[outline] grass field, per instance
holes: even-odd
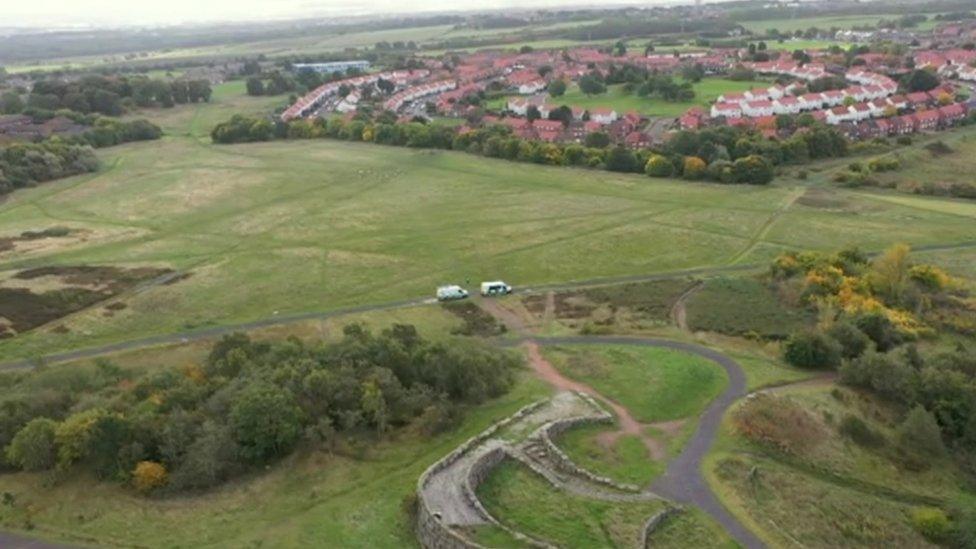
[[[634,348],[615,346],[594,347],[554,347],[545,349],[545,354],[564,375],[588,384],[601,394],[622,404],[641,422],[667,421],[694,416],[713,398],[720,393],[727,381],[724,371],[710,361],[690,354],[658,348]]]
[[[879,21],[886,19],[890,20],[900,18],[901,14],[885,14],[883,15],[854,15],[811,17],[784,19],[774,19],[758,21],[744,21],[740,23],[743,27],[755,33],[763,33],[770,29],[776,29],[781,32],[793,32],[797,30],[805,30],[811,27],[827,30],[835,27],[841,29],[850,29],[854,27],[875,27]],[[930,19],[920,24],[915,30],[928,30],[934,27],[936,22],[932,18],[933,14],[926,14]]]
[[[631,111],[636,111],[649,116],[663,116],[670,117],[679,116],[693,106],[708,106],[721,94],[737,91],[743,91],[761,86],[768,86],[769,82],[751,81],[735,81],[718,78],[706,78],[693,85],[697,95],[693,101],[681,102],[670,102],[651,97],[643,98],[635,94],[626,93],[623,89],[623,85],[611,85],[606,93],[590,96],[583,94],[575,84],[571,85],[563,96],[548,98],[551,105],[565,105],[581,107],[585,109],[602,108],[612,108],[619,114]],[[504,108],[508,98],[504,98],[488,103],[493,108]]]
[[[898,241],[927,245],[976,240],[976,226],[968,215],[960,215],[958,202],[933,199],[924,204],[891,202],[859,191],[832,190],[830,207],[796,201],[797,190],[790,182],[763,188],[733,187],[513,163],[458,153],[424,151],[322,140],[229,146],[210,146],[208,134],[212,125],[236,112],[263,112],[286,101],[283,97],[247,98],[239,81],[216,87],[212,103],[148,112],[168,133],[161,141],[101,149],[102,171],[16,192],[0,205],[0,237],[59,225],[78,230],[76,238],[52,239],[39,249],[0,255],[0,273],[46,264],[152,265],[190,272],[189,278],[172,285],[150,287],[121,297],[127,307],[109,318],[97,307],[0,344],[0,357],[7,358],[296,313],[428,296],[439,283],[500,277],[518,286],[769,260],[784,249],[832,249],[853,242],[874,251]]]

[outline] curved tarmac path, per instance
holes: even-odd
[[[712,361],[724,369],[729,379],[728,386],[702,413],[696,430],[679,455],[668,463],[665,473],[652,484],[651,488],[655,493],[683,504],[697,506],[725,528],[731,537],[742,546],[751,549],[759,549],[767,546],[741,523],[720,503],[702,475],[703,461],[713,443],[725,412],[734,402],[746,394],[746,378],[743,370],[737,362],[728,356],[709,348],[695,344],[655,338],[612,337],[606,336],[570,336],[566,337],[526,337],[522,341],[544,346],[551,345],[620,345],[663,348],[691,353]],[[608,400],[603,395],[595,394],[599,399]]]

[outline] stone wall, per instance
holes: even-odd
[[[639,492],[641,487],[631,484],[619,483],[609,478],[597,475],[575,464],[570,457],[551,440],[568,430],[581,425],[604,423],[613,423],[613,416],[588,395],[577,393],[581,398],[589,403],[598,413],[591,416],[583,416],[550,422],[538,430],[538,437],[544,447],[550,460],[559,468],[567,473],[585,478],[595,483],[604,485],[614,489],[629,492]]]
[[[683,508],[670,506],[657,513],[648,519],[641,531],[641,535],[638,547],[641,549],[647,548],[650,542],[650,537],[657,528],[666,520],[673,515],[683,512]]]
[[[472,449],[488,440],[500,430],[532,413],[548,402],[544,399],[525,406],[512,415],[495,423],[477,435],[471,438],[440,460],[431,465],[419,478],[417,487],[418,499],[417,533],[419,542],[427,549],[454,549],[481,548],[482,546],[466,538],[445,524],[428,508],[423,494],[423,490],[431,476],[455,462]],[[488,523],[494,524],[507,530],[513,535],[534,545],[534,541],[499,524],[484,508],[475,495],[476,487],[507,455],[503,448],[499,447],[488,452],[474,464],[464,492],[472,504]]]

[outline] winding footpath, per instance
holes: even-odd
[[[544,338],[528,337],[524,340],[531,351],[533,346],[568,345],[615,345],[662,348],[695,354],[714,362],[724,369],[730,379],[727,388],[712,401],[700,417],[696,431],[678,455],[668,463],[665,473],[652,484],[651,489],[657,494],[680,503],[698,507],[723,526],[731,537],[742,546],[751,549],[765,548],[765,544],[749,530],[720,503],[703,476],[703,462],[715,439],[726,411],[734,402],[746,394],[746,378],[741,366],[730,357],[709,348],[694,344],[654,338],[609,337],[601,336],[569,336]],[[560,388],[570,388],[589,394],[610,404],[620,418],[633,417],[625,409],[587,386],[563,377],[564,382],[555,385]],[[552,372],[544,371],[539,374],[546,380],[550,379]],[[549,366],[556,374],[562,377],[550,364]]]
[[[698,507],[720,524],[737,543],[750,549],[765,548],[765,544],[746,527],[721,504],[703,476],[703,462],[715,439],[725,413],[734,402],[746,395],[747,383],[743,368],[730,357],[713,349],[696,344],[649,337],[589,336],[539,337],[531,335],[522,318],[493,300],[480,300],[479,305],[501,322],[514,334],[521,336],[519,342],[526,347],[530,365],[539,377],[557,389],[579,391],[598,399],[610,406],[617,416],[622,431],[639,435],[647,443],[642,426],[624,406],[602,395],[587,385],[565,377],[541,355],[539,346],[578,345],[614,345],[663,348],[697,355],[716,363],[726,372],[729,381],[725,390],[711,402],[699,418],[697,429],[677,457],[669,461],[664,474],[651,484],[651,491],[680,503]],[[649,450],[654,457],[653,445],[648,445]]]

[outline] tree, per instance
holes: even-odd
[[[705,75],[704,67],[699,63],[685,65],[681,70],[682,78],[690,82],[700,82]]]
[[[168,477],[166,468],[160,463],[149,461],[140,461],[132,472],[132,481],[135,488],[142,493],[148,493],[167,484]]]
[[[897,434],[900,450],[916,465],[927,464],[930,459],[937,459],[943,457],[946,451],[939,427],[933,414],[917,404],[908,414],[897,430]]]
[[[526,119],[530,122],[541,119],[541,113],[537,106],[531,104],[526,111]]]
[[[301,413],[291,393],[269,383],[258,382],[250,385],[241,392],[230,411],[230,422],[242,456],[245,460],[255,463],[263,462],[280,455],[291,448],[297,440],[301,430]]]
[[[550,96],[554,97],[558,97],[564,95],[567,89],[566,83],[561,79],[556,79],[550,82],[547,89]]]
[[[618,145],[607,152],[605,163],[606,169],[610,171],[623,172],[636,172],[638,167],[636,158],[631,150]]]
[[[760,185],[764,185],[770,183],[773,179],[775,175],[773,167],[763,156],[755,155],[750,155],[737,159],[733,164],[732,170],[737,182],[742,183]]]
[[[259,77],[253,76],[247,79],[247,94],[255,96],[260,95],[264,95],[264,82]]]
[[[933,72],[922,69],[916,69],[906,74],[905,73],[900,82],[901,87],[908,92],[929,91],[939,86],[940,82],[938,77]]]
[[[593,95],[605,93],[606,88],[603,82],[596,76],[592,74],[588,74],[580,78],[578,84],[580,91],[587,95]]]
[[[874,291],[888,303],[892,305],[899,305],[903,302],[909,279],[910,260],[909,262],[910,248],[907,244],[897,244],[887,249],[881,256],[873,260],[868,278]]]
[[[35,418],[25,425],[15,436],[6,450],[6,457],[8,462],[26,471],[37,471],[49,469],[55,464],[56,458],[55,433],[57,422],[47,418]]]
[[[586,135],[584,142],[585,146],[595,148],[606,148],[610,143],[610,139],[609,135],[603,132],[594,132]]]
[[[673,174],[674,166],[667,158],[661,155],[652,155],[648,160],[645,166],[645,173],[652,177],[669,177]]]
[[[19,94],[13,91],[7,91],[0,96],[0,113],[5,114],[17,114],[23,111],[25,105]]]
[[[840,345],[841,355],[843,359],[853,359],[859,357],[872,346],[872,340],[853,324],[847,321],[841,321],[833,324],[826,333]]]
[[[703,159],[693,156],[689,156],[684,158],[683,172],[683,176],[685,179],[694,180],[701,179],[705,174],[707,170],[707,165]]]
[[[841,349],[839,344],[828,336],[820,332],[808,331],[793,334],[784,346],[784,359],[789,363],[798,367],[815,369],[834,368],[840,363]]]
[[[55,439],[58,449],[58,468],[66,469],[76,462],[87,457],[93,429],[99,420],[107,415],[104,409],[94,408],[71,415],[55,428]]]

